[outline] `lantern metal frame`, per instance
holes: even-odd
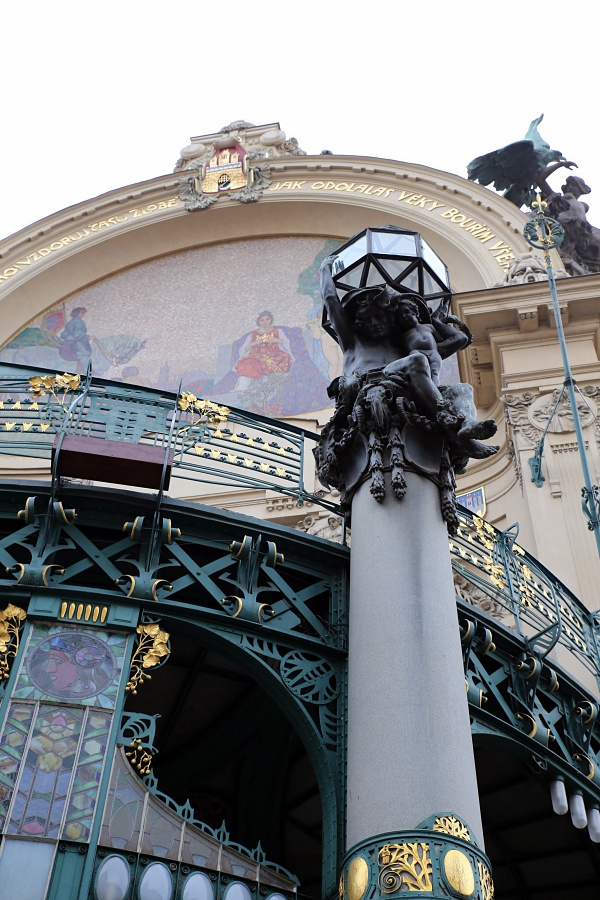
[[[350,294],[359,289],[374,288],[387,285],[400,293],[412,294],[422,298],[432,313],[441,306],[445,313],[449,308],[452,294],[448,269],[445,264],[418,232],[387,225],[367,228],[353,236],[333,254],[332,277],[342,306],[346,305]],[[324,308],[322,326],[337,341],[335,331]]]

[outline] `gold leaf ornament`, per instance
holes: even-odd
[[[197,400],[196,396],[190,392],[182,392],[178,399],[178,405],[181,410],[185,411],[193,407]]]
[[[152,678],[146,670],[155,667],[160,661],[168,656],[170,652],[168,645],[170,634],[160,628],[157,623],[138,624],[136,631],[139,636],[139,642],[132,657],[130,678],[126,686],[126,691],[136,694],[139,686],[147,679]]]
[[[0,680],[6,679],[10,673],[10,669],[8,661],[10,657],[15,657],[18,651],[19,647],[20,630],[27,615],[24,610],[12,604],[8,604],[6,608],[0,612]]]
[[[65,391],[71,390],[73,391],[79,388],[80,384],[80,375],[67,373],[66,372],[61,375],[57,374],[55,378],[56,387]]]

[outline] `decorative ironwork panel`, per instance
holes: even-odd
[[[529,648],[546,657],[557,643],[568,649],[578,661],[594,674],[600,683],[600,658],[596,642],[593,616],[564,585],[517,543],[518,525],[501,532],[489,523],[463,509],[459,513],[460,524],[457,534],[449,541],[454,570],[490,602],[488,610],[525,640]],[[482,606],[482,601],[478,598],[476,605]],[[465,595],[467,602],[472,599]]]

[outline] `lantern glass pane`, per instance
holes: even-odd
[[[353,288],[357,288],[360,287],[362,274],[365,265],[361,264],[352,269],[344,271],[341,277],[345,285],[349,285]]]
[[[425,241],[421,240],[424,259],[431,268],[435,274],[439,277],[443,284],[449,287],[449,280],[446,268],[443,262]]]
[[[372,287],[380,285],[384,285],[386,282],[384,277],[378,269],[371,263],[368,264],[367,278],[365,283],[367,287]]]
[[[395,282],[399,279],[409,266],[413,265],[414,260],[396,259],[387,259],[379,258],[378,262],[387,273],[390,280]]]
[[[333,269],[333,274],[335,275],[352,265],[367,253],[367,242],[366,235],[364,235],[337,254]]]
[[[419,286],[418,271],[419,270],[415,269],[399,282],[399,287],[403,287],[416,293],[419,293]]]
[[[400,234],[392,232],[385,232],[371,231],[371,252],[376,253],[380,253],[408,255],[417,256],[415,236],[410,234]]]
[[[439,283],[435,280],[428,271],[424,269],[423,276],[423,291],[425,296],[436,293],[440,293],[440,287]]]

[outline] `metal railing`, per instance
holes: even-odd
[[[172,393],[93,378],[67,374],[49,374],[42,370],[4,363],[0,367],[0,454],[50,459],[56,436],[67,434],[160,447],[173,454],[172,477],[224,487],[268,490],[318,504],[333,512],[341,514],[339,505],[306,489],[304,475],[306,449],[318,442],[318,435],[300,427],[199,398],[189,392]]]
[[[85,376],[53,374],[37,369],[5,363],[0,364],[0,455],[50,459],[57,435],[75,434],[94,438],[157,446],[173,453],[172,476],[223,487],[270,490],[296,498],[301,503],[308,501],[341,515],[340,505],[305,488],[305,455],[319,439],[319,435],[297,426],[195,397],[189,392],[172,393]],[[545,658],[557,644],[566,648],[600,683],[599,620],[553,574],[517,544],[518,525],[501,532],[486,521],[460,507],[460,528],[450,542],[453,569],[468,587],[462,598],[488,611],[522,638],[529,650]]]

